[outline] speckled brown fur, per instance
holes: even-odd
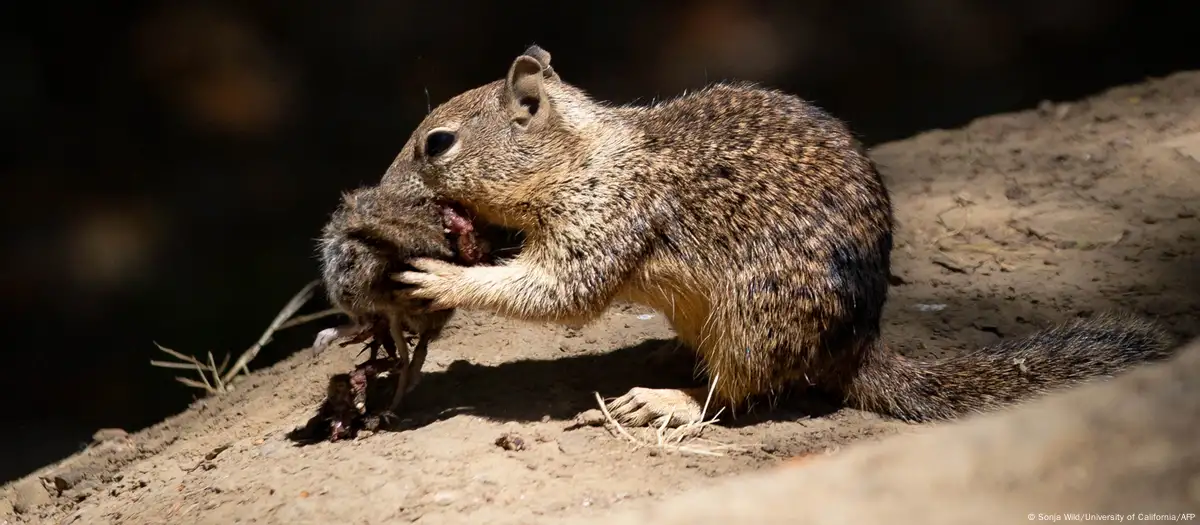
[[[427,258],[410,261],[419,271],[400,272],[395,279],[416,286],[411,296],[434,300],[435,307],[481,309],[524,320],[578,323],[593,319],[619,298],[650,306],[667,314],[682,343],[695,350],[715,383],[715,402],[735,409],[799,383],[842,393],[851,405],[911,420],[926,420],[991,409],[1044,390],[1119,371],[1133,364],[1168,356],[1172,338],[1147,321],[1109,314],[938,363],[914,363],[885,348],[880,341],[880,320],[886,299],[894,218],[888,192],[872,161],[843,123],[794,96],[748,84],[721,84],[648,106],[609,106],[564,82],[549,66],[550,55],[535,46],[514,61],[506,78],[463,93],[433,110],[404,146],[382,183],[383,187],[423,183],[439,198],[458,202],[488,222],[522,230],[528,239],[520,255],[504,265],[466,268]],[[704,392],[638,389],[609,404],[620,421],[636,425],[669,419],[672,425],[697,417]],[[429,154],[435,133],[453,133],[453,145]]]
[[[442,212],[427,193],[422,193],[419,188],[379,187],[358,189],[343,196],[343,201],[324,229],[320,245],[324,282],[331,301],[349,315],[360,329],[377,330],[379,324],[386,324],[392,345],[387,354],[399,358],[406,367],[410,363],[404,331],[415,334],[418,338],[410,368],[406,371],[405,392],[416,387],[429,342],[439,337],[455,310],[424,311],[428,301],[414,300],[397,293],[403,286],[388,279],[390,274],[405,267],[404,261],[413,257],[453,258],[454,252],[442,227]],[[376,357],[372,346],[372,360]]]

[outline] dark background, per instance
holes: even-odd
[[[550,51],[560,75],[601,98],[623,103],[667,96],[723,78],[751,79],[800,94],[848,121],[868,144],[902,138],[929,128],[958,126],[977,116],[1035,106],[1039,101],[1073,99],[1115,85],[1200,66],[1195,31],[1198,2],[1130,0],[967,1],[963,0],[818,1],[570,2],[232,0],[225,2],[5,2],[0,22],[3,224],[0,282],[4,321],[0,396],[6,424],[0,435],[0,482],[78,450],[100,426],[138,430],[184,408],[199,392],[174,383],[172,371],[149,367],[154,341],[188,352],[240,352],[252,342],[289,297],[317,273],[313,240],[342,190],[375,182],[427,109],[468,88],[502,77],[514,56],[535,41]],[[325,323],[282,332],[253,365],[261,368],[305,346]]]

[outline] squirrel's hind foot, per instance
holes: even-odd
[[[704,402],[707,392],[704,388],[672,389],[655,389],[635,387],[626,394],[608,402],[606,407],[614,420],[626,427],[639,427],[646,426],[661,427],[665,422],[668,429],[701,422],[704,418]]]

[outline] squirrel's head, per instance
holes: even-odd
[[[557,174],[568,172],[587,161],[587,135],[596,125],[600,108],[582,91],[563,82],[550,65],[550,53],[534,45],[513,61],[505,78],[463,93],[435,108],[416,129],[383,178],[382,185],[422,183],[441,199],[460,203],[490,223],[519,228],[531,217],[524,212],[536,213],[526,195],[545,193],[545,187],[534,191],[533,185],[558,179]]]

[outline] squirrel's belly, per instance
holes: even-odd
[[[664,315],[676,333],[681,342],[694,348],[701,342],[703,330],[720,329],[709,320],[712,307],[708,292],[697,283],[693,283],[660,275],[644,275],[629,281],[619,292],[618,299],[652,308]]]

